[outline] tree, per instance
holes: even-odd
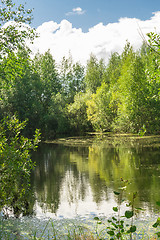
[[[26,121],[21,122],[14,116],[10,118],[5,118],[0,124],[0,176],[1,174],[0,183],[0,211],[3,207],[10,208],[17,217],[22,213],[26,214],[31,212],[28,211],[31,210],[29,206],[29,198],[31,197],[29,184],[30,180],[30,175],[32,168],[33,170],[34,164],[30,157],[30,151],[36,149],[39,141],[40,134],[38,130],[36,130],[34,139],[32,140],[26,138],[22,135],[22,131],[26,125]]]
[[[159,133],[160,118],[160,114],[159,110],[160,106],[160,59],[160,35],[156,33],[150,32],[152,33],[147,34],[149,38],[145,53],[143,57],[144,61],[146,65],[146,75],[147,81],[148,95],[147,97],[148,111],[147,124],[146,122],[148,132],[153,133]]]
[[[68,56],[70,57],[68,59],[64,57],[63,58],[61,62],[60,69],[60,77],[62,86],[62,90],[61,92],[66,99],[67,103],[72,103],[74,100],[74,96],[79,92],[84,92],[85,88],[84,77],[84,68],[79,62],[73,63],[72,56]]]
[[[47,138],[55,138],[56,134],[63,133],[70,133],[70,125],[68,117],[66,104],[66,100],[63,95],[59,93],[57,94],[53,93],[50,100],[50,104],[48,108],[48,110],[45,115],[45,126],[44,124],[45,136]]]
[[[92,92],[93,93],[95,93],[98,87],[100,87],[101,83],[103,79],[103,76],[105,67],[103,61],[101,60],[98,62],[97,58],[93,55],[91,55],[90,58],[87,63],[85,78],[86,89]]]
[[[90,120],[95,130],[106,131],[111,131],[112,129],[112,122],[114,119],[116,115],[117,110],[115,104],[113,100],[112,102],[112,95],[109,89],[109,88],[108,84],[104,83],[102,83],[101,87],[98,88],[95,94],[92,94],[91,100],[88,100],[87,103],[87,110],[88,120]]]
[[[61,89],[60,78],[59,80],[58,72],[57,70],[55,61],[49,50],[44,54],[40,54],[38,53],[35,57],[33,61],[35,70],[36,70],[40,77],[40,79],[42,86],[42,90],[43,98],[44,102],[48,102],[52,94],[53,93],[57,94]]]
[[[118,80],[119,76],[120,78],[121,70],[121,57],[118,53],[114,52],[116,53],[112,53],[106,68],[105,69],[103,76],[103,81],[110,86],[113,85],[111,86],[115,85]]]
[[[28,126],[27,130],[28,130],[27,134],[32,135],[36,127],[41,129],[41,116],[43,116],[42,101],[41,99],[42,93],[41,85],[39,76],[36,73],[32,65],[28,52],[25,50],[19,50],[17,53],[11,52],[1,61],[1,65],[3,69],[3,73],[1,77],[0,76],[1,81],[1,85],[0,89],[1,97],[0,101],[1,105],[0,108],[2,116],[1,117],[10,115],[11,117],[16,111],[16,113],[21,121],[28,119]]]
[[[0,90],[1,96],[0,100],[1,110],[4,113],[7,108],[11,110],[8,114],[12,113],[14,109],[10,99],[14,100],[14,96],[17,96],[16,100],[22,101],[21,89],[25,88],[25,93],[28,99],[36,93],[30,93],[30,87],[27,81],[25,85],[22,80],[26,81],[26,77],[33,76],[32,72],[28,65],[29,58],[24,50],[25,55],[22,58],[22,54],[23,49],[27,49],[25,43],[26,39],[34,40],[35,35],[34,30],[23,24],[30,23],[32,10],[25,10],[23,5],[16,7],[11,0],[1,0],[0,19],[0,73]],[[14,115],[9,118],[4,118],[0,124],[0,199],[0,211],[5,207],[11,207],[15,215],[18,216],[22,212],[27,215],[29,207],[30,183],[30,174],[34,164],[31,160],[30,155],[30,151],[35,149],[39,141],[40,133],[36,130],[34,139],[33,141],[23,136],[22,132],[27,121],[20,122]],[[12,23],[7,23],[8,21],[12,21]],[[10,109],[9,103],[12,105]]]
[[[13,0],[1,0],[0,19],[0,55],[1,57],[7,53],[14,50],[21,48],[23,48],[27,45],[25,45],[27,39],[31,41],[31,43],[34,39],[36,35],[34,29],[32,28],[28,25],[26,24],[30,24],[32,19],[32,10],[26,10],[24,5],[22,4],[16,7],[16,5],[11,1]]]
[[[91,97],[91,93],[89,92],[84,93],[80,92],[76,94],[74,98],[74,102],[69,105],[68,106],[68,115],[71,126],[74,131],[74,132],[81,133],[89,131],[92,129],[91,123],[88,119],[87,112],[87,102]]]
[[[132,48],[129,44],[127,44],[122,55],[122,61],[121,74],[118,80],[117,86],[117,90],[114,96],[118,103],[118,109],[115,129],[125,132],[138,132],[143,126],[146,122],[147,106],[146,107],[147,90],[145,70],[145,66],[139,54],[134,52]]]

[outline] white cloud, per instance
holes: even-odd
[[[160,26],[159,28],[160,18],[160,10],[159,12],[155,12],[151,18],[143,21],[139,19],[133,18],[120,18],[118,22],[105,25],[102,22],[93,27],[88,30],[88,32],[84,33],[81,28],[74,28],[70,22],[66,20],[62,20],[59,24],[52,21],[43,23],[42,25],[37,28],[37,32],[39,33],[40,37],[36,39],[32,48],[35,53],[38,49],[42,53],[50,49],[53,56],[56,61],[60,61],[63,56],[68,56],[69,52],[71,53],[75,61],[79,61],[85,64],[88,59],[91,53],[95,54],[98,58],[98,59],[103,58],[107,61],[107,60],[111,53],[116,51],[120,54],[122,52],[127,40],[130,42],[134,49],[138,49],[142,43],[142,38],[139,33],[140,28],[144,36],[151,31],[155,31],[160,32]]]
[[[86,11],[81,9],[83,8],[78,7],[77,8],[73,8],[71,12],[66,13],[66,16],[73,15],[83,15],[85,12]]]

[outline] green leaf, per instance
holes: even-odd
[[[120,193],[115,191],[114,192],[115,195],[120,195]]]
[[[121,235],[121,233],[119,231],[116,235],[117,239],[120,239]]]
[[[157,228],[157,226],[160,226],[160,218],[158,218],[156,222],[152,225],[154,228]]]
[[[113,211],[118,212],[118,208],[117,207],[113,207]]]
[[[95,220],[99,221],[100,219],[98,217],[94,217],[94,221]]]
[[[136,231],[136,226],[135,225],[130,227],[130,232],[132,233]]]
[[[156,203],[159,207],[160,205],[160,201],[157,201]]]
[[[131,218],[133,215],[133,211],[126,211],[125,214],[126,219],[127,218]]]
[[[111,218],[115,221],[116,221],[118,220],[114,217]]]
[[[156,234],[159,238],[160,236],[160,232],[157,232]]]
[[[115,235],[114,234],[114,233],[115,232],[111,231],[106,232],[111,236]]]
[[[157,222],[152,225],[154,228],[157,228],[158,224]]]
[[[146,211],[144,209],[140,208],[134,208],[137,210]]]

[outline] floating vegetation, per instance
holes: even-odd
[[[138,146],[149,147],[160,147],[160,136],[158,135],[154,135],[142,136],[135,134],[123,134],[101,133],[91,133],[85,136],[75,137],[59,138],[55,140],[49,141],[45,141],[45,143],[56,144],[62,144],[66,146],[71,146],[69,145],[76,146],[85,146],[87,147],[95,143],[98,144],[108,144],[108,147],[112,147],[119,146],[123,144],[124,147],[132,146],[134,147]]]

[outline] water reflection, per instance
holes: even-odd
[[[156,210],[156,201],[159,201],[160,191],[160,159],[159,138],[148,138],[140,139],[124,137],[103,137],[102,139],[96,138],[92,139],[77,139],[70,139],[62,143],[42,144],[37,153],[33,156],[36,163],[36,167],[32,177],[32,183],[37,200],[35,206],[37,215],[45,216],[72,217],[79,215],[83,216],[87,214],[103,214],[108,215],[113,213],[112,207],[116,205],[117,200],[112,191],[117,191],[121,184],[121,177],[130,181],[125,194],[126,199],[130,199],[133,192],[138,192],[138,196],[136,202],[137,206],[149,209],[150,212]]]

